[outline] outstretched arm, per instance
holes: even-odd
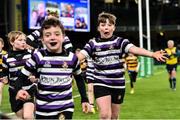
[[[143,48],[135,47],[137,46],[131,46],[133,47],[129,48],[129,52],[134,54],[139,55],[150,57],[154,58],[158,61],[161,61],[166,62],[164,61],[168,58],[164,56],[166,55],[165,51],[160,51],[152,52],[147,50]]]

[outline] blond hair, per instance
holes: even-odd
[[[11,43],[13,43],[19,36],[24,35],[26,38],[26,36],[23,32],[19,31],[12,31],[8,33],[8,41]]]

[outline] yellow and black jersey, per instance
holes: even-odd
[[[135,56],[127,56],[125,59],[127,67],[127,70],[132,71],[136,71],[138,66],[138,58]]]
[[[2,56],[6,54],[7,52],[3,50],[0,52],[0,72],[2,72]]]
[[[172,47],[174,48],[166,48],[165,50],[167,53],[169,57],[170,58],[166,60],[166,64],[173,65],[173,64],[177,64],[178,60],[177,55],[177,51],[176,47]]]

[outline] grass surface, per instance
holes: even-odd
[[[180,76],[180,72],[178,70],[177,75],[177,90],[173,91],[169,88],[168,75],[165,69],[165,66],[156,66],[154,71],[154,75],[152,76],[138,79],[135,85],[135,92],[132,96],[129,92],[130,90],[129,86],[130,86],[128,82],[129,78],[127,78],[126,93],[125,97],[124,102],[122,105],[122,107],[120,115],[121,119],[180,119],[180,103],[179,105],[180,97],[180,84],[179,80]],[[95,113],[97,114],[85,114],[81,112],[80,98],[78,97],[74,99],[75,105],[75,110],[74,114],[73,119],[98,119],[98,112]],[[3,102],[1,107],[1,111],[5,113],[9,113],[11,112],[8,100],[7,86],[4,89],[3,100]],[[77,89],[75,87],[73,95],[77,95],[78,93]]]

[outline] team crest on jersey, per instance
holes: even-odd
[[[44,67],[51,67],[51,63],[48,61],[46,61],[44,65]]]
[[[64,68],[68,68],[68,66],[67,62],[63,62],[62,68],[63,67]]]
[[[110,45],[109,48],[110,50],[114,49],[113,45]]]
[[[97,46],[96,51],[101,51],[101,49],[102,48],[98,47]]]
[[[61,113],[59,116],[58,120],[65,120],[65,116]]]

